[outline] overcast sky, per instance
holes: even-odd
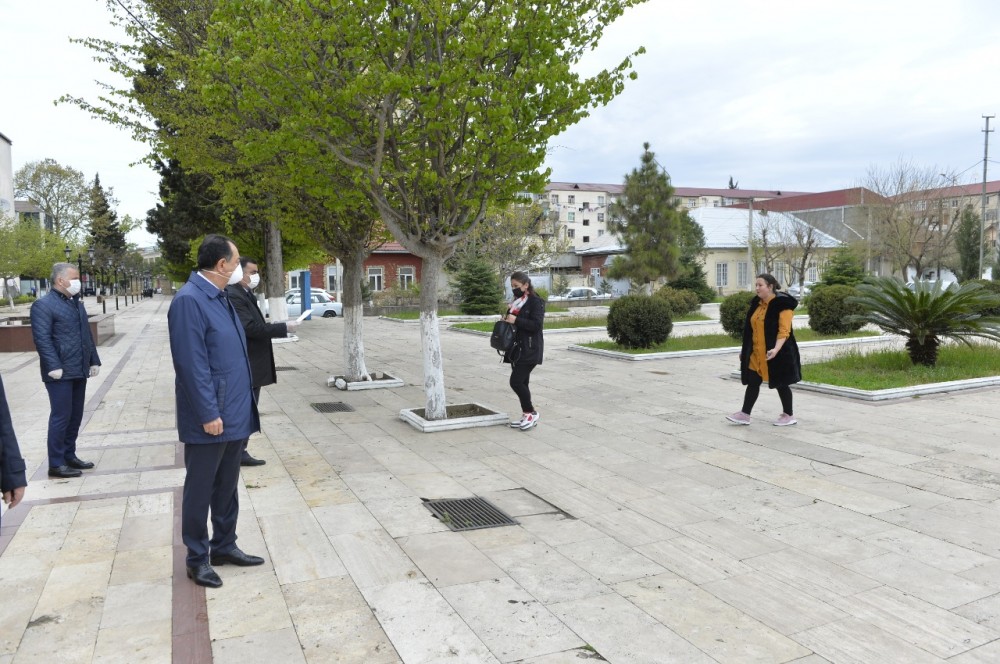
[[[639,75],[609,107],[599,109],[552,142],[548,162],[553,180],[618,183],[639,161],[643,142],[648,140],[676,186],[725,187],[731,175],[743,188],[820,191],[857,185],[872,164],[886,165],[902,157],[922,166],[962,173],[962,182],[982,179],[983,115],[1000,112],[1000,3],[993,0],[742,1],[732,0],[652,0],[628,13],[608,30],[602,47],[582,64],[587,71],[614,64],[641,44],[648,52],[634,60]],[[120,201],[118,212],[142,218],[157,202],[157,177],[146,165],[129,166],[147,152],[127,134],[92,118],[76,107],[51,103],[64,93],[95,100],[100,92],[94,80],[117,83],[83,46],[68,43],[69,37],[114,36],[103,0],[0,0],[0,132],[12,139],[14,168],[48,157],[83,171],[89,180],[98,172]],[[1000,179],[1000,141],[994,133],[989,179]],[[153,239],[143,232],[129,238],[141,244]]]

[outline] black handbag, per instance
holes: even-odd
[[[498,354],[504,354],[512,350],[516,344],[516,334],[513,324],[507,322],[499,319],[495,324],[491,335],[490,342],[491,347],[497,350]]]

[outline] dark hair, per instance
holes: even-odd
[[[226,236],[214,234],[209,234],[203,240],[198,250],[197,259],[197,268],[200,270],[211,270],[222,259],[231,260],[235,244]]]
[[[259,265],[258,261],[253,258],[241,255],[240,259],[240,263],[241,267],[245,269],[248,263],[252,263],[256,265]]]
[[[533,287],[529,277],[524,271],[515,271],[510,276],[511,281],[515,280],[525,285],[528,295],[537,295]]]
[[[757,275],[756,279],[763,279],[767,285],[771,286],[775,292],[779,291],[781,287],[779,283],[774,276],[768,273],[762,273]]]

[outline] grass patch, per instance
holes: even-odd
[[[803,380],[866,390],[888,389],[933,383],[1000,375],[1000,347],[990,344],[975,344],[971,347],[960,344],[941,347],[935,368],[913,365],[905,351],[880,351],[863,354],[854,349],[826,362],[802,365]]]
[[[547,319],[544,325],[544,329],[567,329],[589,327],[607,327],[607,316],[595,316],[593,317],[578,317]],[[452,325],[453,328],[467,329],[485,332],[492,332],[494,322],[471,322]],[[695,313],[679,318],[675,322],[710,320],[707,316]]]
[[[635,354],[661,353],[733,347],[739,347],[740,342],[725,334],[708,334],[670,337],[663,343],[648,349],[631,349],[620,346],[612,341],[598,341],[581,344],[586,347]],[[868,331],[858,331],[843,335],[821,335],[808,328],[795,330],[796,342],[827,340],[872,336],[878,334]]]

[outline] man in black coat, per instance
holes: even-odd
[[[26,464],[20,453],[18,442],[14,431],[2,381],[0,378],[0,491],[3,500],[8,506],[8,510],[16,507],[23,497],[26,485]]]
[[[267,323],[257,304],[253,291],[259,284],[260,278],[258,266],[254,259],[243,256],[239,259],[243,269],[243,279],[239,283],[228,286],[226,290],[244,328],[247,344],[247,350],[251,367],[254,401],[259,404],[260,388],[276,383],[276,373],[273,350],[271,339],[287,337],[299,323],[292,321],[277,323]],[[264,465],[266,461],[252,457],[244,446],[241,462],[242,466],[251,466]]]

